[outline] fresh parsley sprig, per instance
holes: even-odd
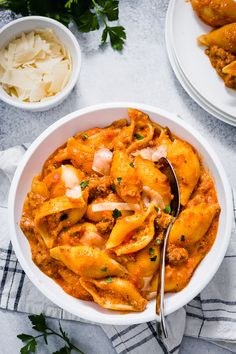
[[[33,15],[39,15],[53,18],[68,26],[72,19],[77,25],[80,32],[88,32],[97,30],[104,25],[101,41],[102,44],[106,43],[108,38],[113,49],[119,51],[123,49],[124,44],[126,37],[125,28],[122,26],[110,26],[109,22],[117,21],[119,18],[119,0],[49,0],[42,2],[35,0],[0,0],[0,7],[10,10],[17,14],[20,14],[24,16]]]
[[[61,326],[59,321],[59,332],[55,331],[47,325],[45,316],[42,314],[38,315],[29,315],[28,317],[32,324],[32,328],[41,334],[35,336],[23,333],[16,336],[25,344],[21,349],[21,354],[35,353],[37,345],[37,339],[43,338],[47,346],[48,342],[48,336],[54,335],[60,338],[65,341],[65,346],[54,352],[51,354],[70,354],[73,350],[81,354],[85,354],[79,348],[72,344],[68,336]]]

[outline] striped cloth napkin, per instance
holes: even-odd
[[[236,316],[236,278],[235,274],[236,262],[236,231],[234,222],[234,227],[229,248],[222,264],[214,278],[201,294],[194,299],[185,307],[167,317],[167,321],[169,336],[168,340],[163,340],[157,335],[155,322],[126,326],[114,326],[100,325],[111,341],[116,352],[120,354],[130,353],[135,354],[159,354],[178,353],[183,336],[186,335],[209,340],[236,353]],[[26,276],[19,263],[12,248],[8,231],[7,218],[7,198],[11,180],[18,163],[28,146],[22,145],[0,152],[0,276],[0,308],[16,311],[39,314],[41,312],[48,316],[60,319],[68,319],[86,322],[56,306],[38,291]],[[234,213],[236,218],[236,210],[234,206]]]

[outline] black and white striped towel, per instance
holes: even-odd
[[[236,238],[235,221],[229,248],[222,264],[214,278],[201,294],[189,303],[186,307],[179,310],[167,318],[169,330],[169,339],[164,341],[160,339],[156,332],[155,322],[129,326],[102,326],[112,343],[117,353],[122,354],[128,353],[135,354],[149,353],[148,354],[178,353],[183,334],[213,341],[217,344],[228,348],[236,353]],[[48,316],[62,319],[80,320],[80,319],[62,310],[47,299],[37,290],[24,273],[15,255],[10,242],[7,223],[7,197],[11,180],[18,163],[26,150],[26,146],[22,145],[0,152],[0,307],[9,310],[31,313],[43,313]]]

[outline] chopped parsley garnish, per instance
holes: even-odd
[[[114,209],[112,213],[113,218],[116,219],[121,216],[122,216],[122,214],[118,209]]]
[[[110,187],[111,189],[114,193],[116,192],[115,187],[114,183],[113,185],[112,183]]]
[[[82,134],[82,140],[84,140],[88,139],[88,135],[86,134]]]
[[[165,213],[170,214],[171,210],[171,209],[170,205],[168,205],[163,209]]]
[[[158,212],[159,210],[159,208],[158,207],[154,207],[155,211]]]
[[[129,165],[132,167],[134,167],[134,163],[132,161]]]
[[[157,255],[156,255],[152,257],[151,256],[150,261],[154,261],[152,262],[156,261],[157,257]]]
[[[101,268],[102,273],[103,272],[106,272],[107,271],[107,267],[105,267]]]
[[[86,188],[89,184],[89,181],[82,181],[80,184],[80,185],[82,189]]]
[[[157,244],[160,244],[161,243],[161,239],[159,238],[157,238],[156,241]]]
[[[122,177],[118,177],[117,179],[117,183],[120,184],[122,180]]]
[[[180,240],[183,241],[185,241],[185,236],[183,235],[182,234]]]
[[[155,252],[154,248],[150,247],[149,250],[149,255],[153,255]]]
[[[61,221],[63,221],[67,219],[68,217],[69,216],[65,213],[61,215],[60,220]]]
[[[112,277],[108,277],[108,279],[107,277],[105,281],[108,283],[111,283],[112,281]]]
[[[134,133],[134,137],[138,140],[143,140],[144,138],[144,136],[143,136],[138,133]]]
[[[68,231],[69,228],[67,227],[63,227],[62,231],[64,232]]]

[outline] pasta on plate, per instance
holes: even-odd
[[[167,157],[173,165],[180,185],[181,201],[181,212],[171,231],[167,249],[166,279],[165,292],[178,292],[187,285],[195,269],[213,245],[217,231],[220,209],[212,177],[202,164],[197,153],[191,145],[177,137],[166,127],[162,127],[153,121],[144,113],[135,109],[128,109],[129,121],[121,118],[105,128],[95,128],[79,133],[71,137],[46,160],[40,174],[33,178],[31,189],[27,195],[23,208],[20,225],[30,244],[33,262],[47,275],[60,285],[68,294],[81,300],[92,301],[109,310],[124,311],[143,311],[149,302],[155,295],[159,279],[161,251],[165,232],[172,218],[171,202],[173,198],[167,176],[158,168],[156,163],[163,156]]]
[[[236,2],[233,0],[191,0],[192,7],[201,20],[207,24],[214,27],[209,33],[201,35],[197,39],[199,45],[207,47],[205,51],[213,67],[221,78],[223,79],[226,87],[236,90]]]

